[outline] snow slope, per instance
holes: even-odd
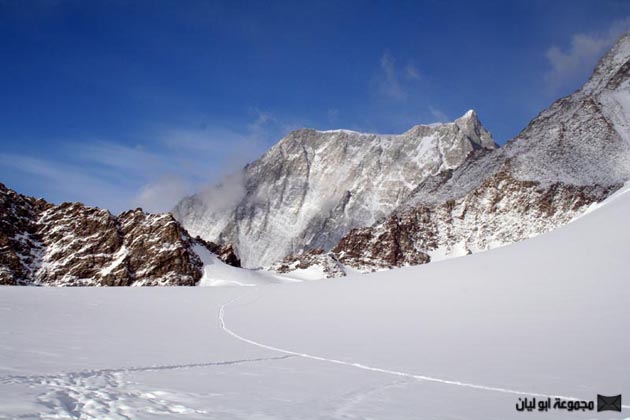
[[[563,228],[533,239],[483,253],[422,266],[332,280],[242,288],[105,288],[69,289],[0,287],[0,418],[91,419],[95,418],[340,419],[400,419],[627,418],[630,407],[625,401],[624,412],[521,413],[514,410],[519,397],[548,395],[593,400],[597,394],[630,396],[630,341],[625,333],[630,325],[630,285],[628,281],[630,194],[619,193],[602,206]]]
[[[193,246],[193,250],[199,257],[203,264],[203,274],[197,285],[204,287],[229,286],[252,286],[295,281],[293,277],[283,276],[269,272],[260,270],[251,270],[234,267],[227,264],[220,260],[216,255],[212,253],[204,246],[198,244]]]
[[[463,163],[475,149],[493,150],[497,147],[490,134],[482,125],[474,111],[470,111],[451,123],[415,126],[400,135],[365,134],[346,130],[321,131],[302,129],[291,132],[258,159],[245,167],[240,174],[213,188],[182,200],[174,210],[174,215],[191,234],[218,243],[229,243],[235,247],[244,267],[251,268],[266,266],[302,249],[330,248],[353,227],[369,225],[388,214],[406,199],[414,188],[428,177],[457,167]]]

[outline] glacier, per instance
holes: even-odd
[[[41,288],[0,287],[0,319],[3,324],[0,352],[0,418],[69,419],[136,419],[181,418],[262,419],[457,418],[474,420],[523,418],[514,408],[520,396],[555,396],[591,400],[598,395],[630,394],[627,365],[623,363],[630,351],[630,341],[621,332],[627,328],[630,285],[627,280],[630,198],[627,187],[576,221],[537,238],[463,258],[335,280],[246,287],[196,288]],[[596,413],[553,413],[554,418],[593,418]]]

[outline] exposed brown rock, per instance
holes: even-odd
[[[210,241],[206,241],[198,236],[194,239],[196,241],[204,246],[211,252],[217,255],[219,259],[229,265],[240,268],[241,266],[241,262],[234,248],[231,244],[224,244],[220,245]]]
[[[202,275],[202,262],[192,248],[197,243],[170,214],[149,214],[139,209],[128,211],[116,216],[103,209],[86,206],[80,203],[64,203],[57,206],[33,198],[20,195],[0,183],[0,284],[14,285],[27,284],[67,286],[147,286],[170,285],[191,286],[196,284]],[[239,266],[239,260],[231,246],[201,243],[229,264]]]
[[[322,248],[309,250],[299,254],[288,256],[271,267],[271,270],[281,273],[288,273],[300,269],[306,269],[315,265],[322,267],[322,268],[327,278],[333,278],[345,276],[345,273],[340,263],[332,253],[326,253]]]
[[[355,229],[346,235],[332,251],[344,265],[363,271],[371,271],[383,268],[422,264],[430,261],[428,253],[440,248],[448,252],[459,245],[468,253],[486,250],[498,245],[515,242],[544,233],[569,222],[591,204],[602,201],[620,186],[579,186],[557,183],[541,188],[537,182],[514,180],[507,171],[500,171],[462,199],[449,201],[434,207],[419,206],[403,208],[371,227]]]

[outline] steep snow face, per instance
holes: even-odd
[[[462,198],[482,185],[489,178],[501,172],[508,172],[515,180],[536,182],[541,190],[557,183],[578,186],[619,186],[630,178],[630,34],[626,34],[619,39],[615,45],[599,62],[591,77],[584,86],[573,94],[557,101],[541,113],[516,137],[503,147],[489,153],[479,153],[451,172],[429,178],[415,190],[406,205],[438,205],[450,200]]]
[[[474,111],[470,111],[452,123],[416,126],[401,135],[382,135],[359,133],[345,130],[321,131],[305,129],[292,132],[242,172],[242,182],[231,188],[225,185],[183,200],[174,210],[175,215],[192,234],[210,240],[235,244],[244,267],[254,267],[267,265],[291,253],[304,249],[321,248],[329,249],[351,228],[368,225],[389,214],[408,197],[412,190],[427,177],[456,168],[475,150],[497,148],[492,137],[483,127]],[[227,192],[237,197],[225,198]]]
[[[359,271],[369,271],[427,262],[433,258],[439,259],[486,250],[545,233],[573,220],[593,204],[603,200],[630,178],[630,35],[624,35],[600,61],[591,78],[579,91],[555,102],[538,116],[514,139],[501,149],[475,151],[468,159],[452,171],[444,171],[423,181],[392,214],[369,227],[354,229],[332,249],[332,257],[345,266]]]
[[[558,100],[532,120],[520,134],[503,147],[489,153],[479,153],[451,172],[427,179],[411,196],[407,204],[438,205],[452,199],[459,199],[480,186],[491,176],[505,169],[517,180],[538,182],[543,187],[556,183],[561,183],[580,186],[599,185],[607,186],[623,184],[630,176],[630,34],[626,34],[619,39],[615,45],[600,61],[591,77],[584,86],[573,94]]]
[[[577,92],[556,102],[532,121],[528,127],[505,147],[505,156],[512,161],[515,178],[522,180],[535,180],[545,184],[557,182],[576,185],[609,185],[622,183],[630,177],[630,95],[630,33],[619,39],[615,46],[601,59],[589,81]]]

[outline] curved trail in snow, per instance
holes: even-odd
[[[320,356],[308,354],[272,346],[255,341],[242,336],[232,330],[226,325],[225,318],[225,308],[230,305],[241,299],[244,296],[240,296],[224,304],[219,308],[218,319],[221,327],[226,333],[243,342],[265,349],[274,351],[288,355],[296,356],[308,359],[332,363],[380,373],[382,373],[424,381],[494,392],[532,397],[553,398],[559,398],[565,400],[580,401],[584,399],[570,396],[552,395],[523,391],[513,389],[489,386],[458,381],[439,378],[382,368],[367,365],[360,363],[346,361],[328,358]],[[622,405],[623,408],[630,408],[630,405]]]

